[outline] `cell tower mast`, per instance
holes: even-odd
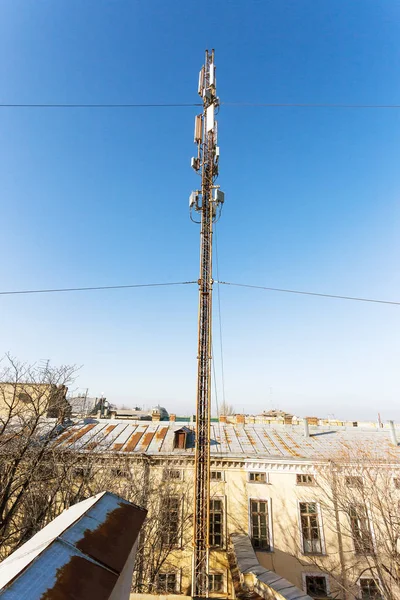
[[[210,440],[212,329],[212,235],[213,223],[219,218],[224,200],[224,195],[215,183],[218,173],[219,149],[217,145],[217,123],[214,116],[219,106],[219,100],[216,94],[216,72],[214,60],[214,50],[206,50],[205,63],[199,74],[198,92],[203,101],[203,112],[196,117],[194,140],[197,146],[197,156],[192,159],[191,165],[201,176],[201,189],[191,193],[189,202],[191,219],[201,224],[200,237],[199,313],[198,320],[198,368],[195,447],[195,495],[194,504],[192,596],[196,598],[208,598],[209,517],[210,489]]]

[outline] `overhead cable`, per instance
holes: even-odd
[[[201,107],[202,103],[0,103],[0,108],[55,108],[66,109],[70,108],[89,109],[111,109],[152,108],[171,108],[194,107]],[[220,105],[235,107],[285,108],[324,108],[347,109],[400,109],[400,104],[358,104],[336,103],[263,103],[239,101],[240,102],[221,102]]]
[[[270,287],[255,285],[237,283],[220,281],[215,281],[214,283],[231,286],[256,289],[279,292],[303,295],[313,296],[354,301],[374,303],[394,305],[400,305],[400,302],[376,299],[329,294],[305,291],[296,290]]]
[[[118,285],[102,286],[83,287],[67,288],[41,289],[24,290],[0,291],[0,295],[34,294],[45,293],[75,292],[78,291],[95,291],[104,290],[125,289],[168,286],[187,285],[197,283],[197,281],[184,281],[180,282],[153,283],[139,284]]]
[[[382,104],[357,104],[313,103],[264,103],[242,102],[222,102],[222,105],[236,107],[255,107],[278,108],[328,108],[351,109],[400,109],[400,105],[390,104],[386,105]]]
[[[0,103],[0,108],[113,108],[166,108],[203,106],[199,103],[137,103],[117,104],[119,103],[111,104],[86,104],[82,103],[74,104],[67,104],[47,103],[41,104],[32,103],[20,104],[16,103],[12,104],[8,104]]]

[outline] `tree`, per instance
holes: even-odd
[[[140,533],[133,590],[154,593],[170,590],[173,582],[162,574],[176,569],[174,554],[178,548],[189,545],[192,516],[191,486],[175,476],[179,470],[153,464],[153,459],[147,455],[132,456],[117,452],[96,452],[100,438],[91,440],[91,444],[81,449],[79,434],[70,429],[66,399],[67,386],[74,378],[76,367],[65,366],[42,369],[20,363],[10,356],[5,356],[0,378],[0,559],[4,558],[71,505],[101,491],[113,492],[147,509],[149,513]]]
[[[234,415],[237,413],[236,412],[233,405],[229,404],[225,401],[223,401],[219,407],[218,413],[219,417],[220,415],[227,416]]]
[[[0,374],[0,475],[1,479],[0,498],[0,558],[24,542],[57,513],[57,504],[61,489],[65,484],[65,468],[72,469],[71,461],[66,462],[67,453],[59,451],[53,441],[62,431],[69,411],[69,406],[66,400],[67,384],[72,381],[77,367],[62,366],[58,368],[41,368],[20,363],[9,355],[5,356]]]
[[[364,588],[365,598],[383,598],[387,600],[397,600],[400,596],[400,470],[397,455],[389,450],[385,457],[375,455],[373,449],[360,447],[356,451],[344,450],[326,464],[317,467],[316,480],[319,491],[319,500],[325,529],[326,547],[326,556],[309,555],[306,559],[322,571],[329,574],[335,584],[336,591],[331,597],[353,599],[360,598],[361,589]]]

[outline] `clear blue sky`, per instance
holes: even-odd
[[[197,102],[197,76],[207,47],[215,47],[219,96],[225,102],[400,104],[400,3],[395,1],[235,0],[195,2],[191,0],[2,0],[0,7],[0,74],[2,103],[128,103]],[[160,109],[0,109],[0,144],[1,236],[0,289],[18,289],[197,280],[199,230],[188,218],[188,195],[199,183],[190,166],[195,108]],[[218,231],[220,280],[400,300],[399,252],[400,196],[399,156],[400,110],[221,107],[219,127],[221,154],[220,182],[227,196]],[[221,291],[226,401],[251,413],[276,406],[297,413],[359,418],[399,418],[400,307],[358,303],[223,287]],[[1,348],[24,360],[83,365],[77,385],[93,395],[105,394],[112,401],[151,405],[161,401],[169,410],[187,414],[195,411],[197,311],[197,286],[140,290],[1,297]],[[215,360],[220,401],[222,397],[220,360]],[[219,355],[218,325],[214,351]]]

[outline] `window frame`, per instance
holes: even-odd
[[[259,484],[257,485],[264,484],[269,484],[269,473],[265,471],[248,470],[247,475],[247,482],[253,484]],[[264,481],[251,480],[250,477],[252,475],[262,475],[266,478],[265,479]]]
[[[183,480],[183,469],[176,468],[172,467],[166,467],[163,469],[162,476],[162,482],[167,482],[171,483],[184,481]],[[167,474],[172,472],[179,472],[179,477],[173,477],[167,476]]]
[[[226,540],[225,536],[226,528],[226,521],[225,523],[226,515],[226,505],[225,501],[227,496],[214,496],[210,498],[210,505],[212,501],[220,501],[222,508],[221,514],[222,512],[221,526],[222,524],[221,541],[221,545],[210,545],[210,541],[211,513],[215,511],[211,511],[211,504],[209,513],[210,514],[209,523],[208,540],[210,549],[222,549],[226,548]]]
[[[167,595],[170,594],[179,594],[180,592],[180,573],[176,572],[170,572],[166,573],[162,572],[159,572],[157,576],[157,585],[159,593]],[[172,591],[168,590],[167,584],[165,588],[165,589],[161,591],[160,582],[159,580],[160,576],[164,576],[168,578],[170,576],[174,576],[175,578],[175,583],[174,590]],[[168,584],[168,579],[167,582]]]
[[[374,580],[377,584],[379,587],[380,583],[380,579],[377,577],[370,576],[370,577],[363,575],[359,577],[357,581],[357,585],[359,589],[359,596],[360,600],[362,600],[362,595],[361,580]],[[383,598],[383,596],[381,592],[380,591],[382,600]]]
[[[302,583],[303,589],[307,595],[307,583],[306,578],[309,577],[322,577],[325,579],[326,585],[326,589],[327,593],[326,598],[328,599],[330,596],[330,583],[329,576],[327,573],[314,571],[312,572],[302,572]],[[317,596],[314,598],[324,598],[324,596]]]
[[[310,473],[296,473],[296,486],[305,487],[316,486],[316,479],[314,474]],[[310,477],[312,478],[311,482],[299,482],[298,479],[300,477]]]
[[[370,510],[367,504],[362,505],[361,503],[350,503],[348,509],[348,515],[350,527],[353,549],[354,553],[358,556],[368,555],[369,556],[374,555],[376,551],[376,547],[374,530]],[[352,525],[352,519],[350,513],[351,507],[360,508],[365,511],[365,516],[368,522],[368,530],[371,543],[371,550],[361,550],[357,549],[357,543],[356,543]]]
[[[225,481],[224,474],[224,470],[212,469],[210,471],[210,482],[213,483],[220,483]],[[213,473],[218,473],[222,476],[219,478],[217,478],[213,479],[212,476]]]
[[[320,503],[316,500],[310,499],[297,499],[298,519],[298,524],[300,536],[300,545],[301,553],[305,556],[322,556],[326,555],[326,551],[324,531],[322,515]],[[301,520],[301,508],[300,506],[302,503],[315,504],[317,509],[318,529],[320,534],[321,552],[305,552],[304,539],[305,541]]]
[[[182,497],[177,494],[173,494],[166,498],[160,498],[160,504],[161,502],[160,511],[161,516],[165,515],[164,511],[168,508],[168,513],[171,513],[171,508],[166,507],[165,501],[177,500],[177,507],[176,511],[177,515],[176,538],[176,542],[171,541],[169,537],[167,539],[164,536],[168,535],[169,536],[170,532],[167,528],[166,524],[161,534],[161,538],[163,543],[172,548],[181,548],[182,544],[182,533],[181,529],[182,517]]]
[[[226,572],[220,571],[214,571],[208,573],[208,592],[211,594],[226,594],[227,592],[227,581]],[[215,575],[220,576],[221,576],[222,580],[222,589],[220,590],[212,590],[210,584],[210,577],[214,577]]]
[[[251,503],[252,501],[259,502],[264,502],[267,504],[268,516],[267,522],[269,537],[269,549],[259,548],[255,548],[253,547],[255,552],[273,553],[274,551],[273,519],[272,518],[272,498],[264,498],[250,497],[248,500],[248,525],[249,537],[253,546],[253,529],[252,516]]]
[[[347,488],[354,489],[360,489],[364,487],[364,481],[362,476],[360,475],[345,475],[345,485]],[[357,480],[357,483],[350,483],[350,480]]]

